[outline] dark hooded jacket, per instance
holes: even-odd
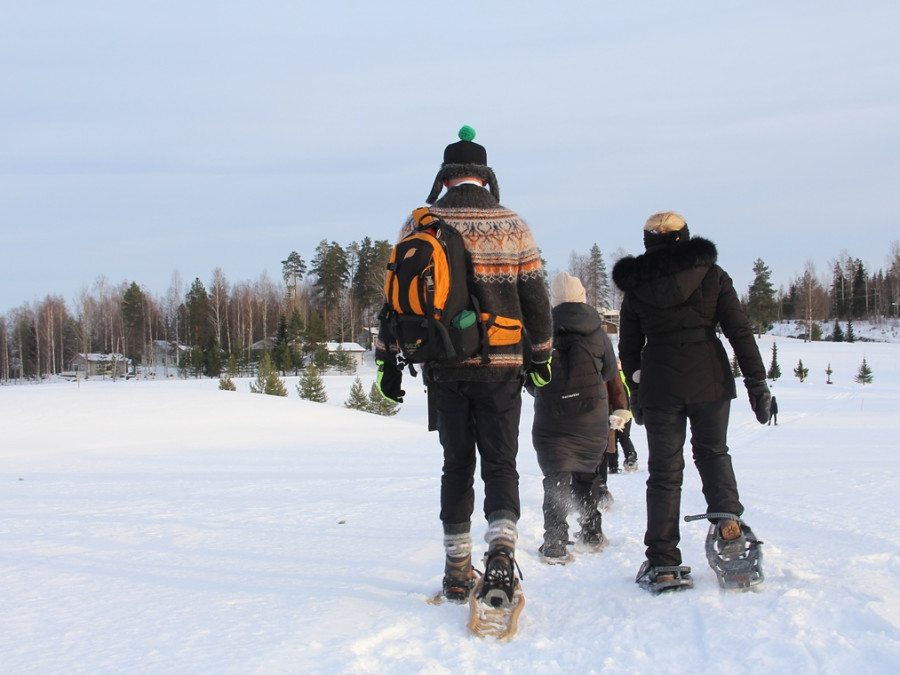
[[[712,242],[700,237],[683,241],[669,241],[650,248],[642,255],[622,258],[613,267],[612,278],[624,295],[620,316],[619,354],[628,385],[632,388],[635,371],[640,370],[639,397],[641,407],[654,408],[678,407],[689,403],[712,402],[733,399],[736,395],[735,383],[726,352],[716,333],[717,326],[730,342],[744,377],[764,381],[766,373],[748,320],[728,274],[716,264],[717,250]]]
[[[619,376],[614,349],[602,323],[602,319],[594,308],[584,302],[564,302],[552,309],[554,329],[554,346],[573,339],[581,340],[594,356],[602,379],[601,386],[602,402],[593,409],[575,416],[558,417],[553,414],[543,395],[546,390],[542,388],[528,388],[535,397],[535,408],[532,437],[539,464],[544,475],[561,472],[593,473],[597,468],[607,447],[609,423],[609,407],[605,382]],[[557,360],[551,362],[551,371],[556,378]]]

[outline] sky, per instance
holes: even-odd
[[[542,478],[530,440],[533,405],[525,394],[519,442],[521,513],[517,551],[526,601],[516,638],[504,645],[481,640],[466,632],[466,607],[426,604],[440,587],[444,556],[438,515],[441,456],[437,435],[426,431],[426,398],[418,380],[405,380],[407,395],[396,418],[343,409],[355,376],[326,374],[327,404],[299,400],[295,377],[286,378],[288,397],[250,394],[248,379],[237,379],[237,392],[219,391],[216,379],[100,380],[0,386],[0,670],[5,673],[519,673],[689,674],[758,673],[895,675],[900,663],[900,544],[896,505],[900,474],[897,438],[900,433],[900,326],[875,333],[893,344],[814,342],[764,335],[759,344],[766,365],[776,343],[783,377],[770,385],[780,407],[777,427],[758,424],[742,389],[732,405],[728,438],[746,521],[762,541],[764,583],[748,593],[722,591],[705,559],[706,522],[681,523],[681,554],[695,581],[693,590],[653,597],[633,582],[644,555],[646,432],[633,427],[639,471],[608,477],[615,503],[602,517],[609,544],[600,554],[575,554],[575,561],[562,567],[540,564]],[[681,514],[703,513],[705,506],[696,471],[688,456]],[[481,483],[479,479],[472,530],[476,562],[484,550]],[[370,353],[358,374],[367,391],[375,377]],[[872,385],[853,382],[863,357],[873,372]],[[810,372],[803,384],[790,373],[800,359]]]
[[[522,1],[431,3],[411,1],[310,3],[192,0],[143,3],[49,1],[9,4],[0,27],[0,212],[0,313],[51,295],[70,301],[101,278],[114,284],[134,282],[161,298],[178,278],[185,289],[196,276],[207,284],[219,267],[231,283],[281,277],[281,263],[294,249],[309,262],[322,239],[345,245],[368,237],[393,241],[409,211],[424,204],[446,146],[464,123],[474,127],[499,181],[501,201],[528,221],[550,270],[566,269],[571,254],[599,246],[610,268],[616,252],[641,253],[643,222],[656,211],[675,210],[685,217],[693,234],[713,240],[740,293],[747,292],[756,258],[768,264],[776,287],[788,284],[812,260],[819,275],[830,276],[831,261],[847,253],[873,269],[884,268],[892,243],[900,240],[896,221],[900,152],[900,5],[891,0],[728,3],[706,0],[691,3],[578,1],[561,3]]]

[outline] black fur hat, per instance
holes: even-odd
[[[689,229],[683,217],[673,211],[668,211],[655,214],[648,219],[644,228],[644,244],[646,250],[662,245],[688,241],[690,237]]]
[[[438,198],[443,188],[444,181],[468,176],[474,176],[485,181],[494,197],[499,201],[499,190],[494,172],[487,164],[487,153],[485,147],[473,142],[476,130],[465,124],[458,132],[460,140],[445,147],[443,162],[439,171],[436,176],[431,192],[426,200],[427,204],[433,204]]]

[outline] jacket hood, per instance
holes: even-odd
[[[666,307],[680,304],[694,292],[708,272],[717,263],[717,249],[710,240],[695,237],[687,241],[657,246],[638,256],[628,256],[619,260],[613,267],[612,278],[617,287],[624,292],[632,292],[641,299],[655,306]]]
[[[594,308],[583,302],[563,302],[552,309],[553,326],[555,335],[567,333],[574,333],[586,336],[590,335],[603,327],[602,319]]]

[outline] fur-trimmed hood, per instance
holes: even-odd
[[[706,239],[696,237],[686,241],[653,247],[641,255],[622,258],[613,267],[612,278],[617,287],[624,292],[632,292],[658,306],[670,306],[681,302],[691,294],[702,281],[706,274],[717,262],[717,250],[714,244]]]

